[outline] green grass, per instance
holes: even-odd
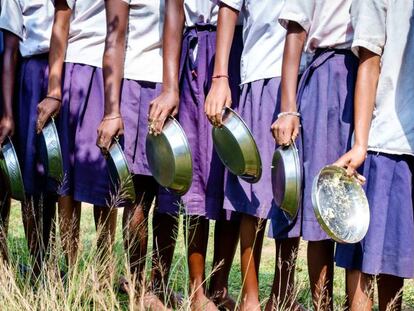
[[[92,258],[96,255],[95,244],[96,234],[93,220],[92,207],[84,205],[82,211],[81,230],[80,267],[78,276],[71,281],[71,290],[63,290],[57,285],[49,284],[47,290],[34,289],[24,280],[15,280],[18,273],[14,271],[14,276],[2,278],[5,272],[0,271],[0,310],[73,310],[103,310],[122,309],[127,310],[132,308],[127,297],[121,296],[112,290],[107,292],[98,290],[101,295],[96,294],[88,296],[88,291],[93,292],[97,290],[89,279],[96,277],[95,271],[88,266],[94,262]],[[15,267],[17,263],[29,263],[28,254],[22,223],[19,204],[13,202],[11,214],[8,239],[12,263]],[[263,249],[262,262],[260,273],[260,299],[263,301],[268,298],[273,280],[275,260],[274,240],[266,238]],[[174,263],[171,277],[174,290],[184,293],[188,290],[185,261],[185,243],[183,239],[182,228],[180,228],[179,237],[174,257]],[[297,268],[297,279],[300,302],[310,310],[311,303],[306,264],[306,245],[301,243]],[[335,269],[335,310],[340,310],[345,299],[344,284],[344,271],[340,269]],[[123,250],[121,227],[121,209],[119,213],[115,248],[114,252],[118,263],[117,271],[125,271],[125,256]],[[239,252],[237,252],[230,277],[230,293],[235,298],[239,297],[241,280],[240,271]],[[406,282],[404,294],[404,310],[414,310],[414,284],[411,280]],[[211,267],[212,257],[212,236],[209,243],[208,267]],[[5,291],[1,289],[8,286],[7,282],[11,283],[16,282],[16,288]],[[16,299],[26,299],[27,303],[15,303]],[[150,242],[149,250],[153,249]],[[49,300],[47,295],[53,296]],[[188,305],[182,309],[188,309]],[[36,296],[44,295],[40,298]]]

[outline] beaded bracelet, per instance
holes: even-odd
[[[300,118],[301,114],[298,112],[282,112],[278,114],[278,119],[285,116],[295,116]]]

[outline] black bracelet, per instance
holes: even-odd
[[[55,100],[61,103],[63,101],[59,98],[47,95],[46,98]]]

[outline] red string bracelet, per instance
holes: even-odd
[[[214,75],[216,76],[212,76],[212,79],[226,78],[229,79],[229,76],[227,75]]]

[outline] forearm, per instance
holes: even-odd
[[[360,50],[360,63],[358,71],[355,93],[354,107],[355,109],[354,113],[355,125],[355,144],[367,148],[368,144],[369,131],[370,129],[375,103],[378,83],[380,72],[380,56],[377,55],[362,48]]]
[[[104,93],[105,91],[105,116],[118,115],[120,114],[120,106],[121,88],[124,71],[126,32],[128,20],[129,6],[121,0],[113,0],[111,1],[105,1],[107,20],[107,33],[105,43],[105,49],[103,59]]]
[[[1,78],[2,90],[3,112],[3,117],[13,118],[13,99],[14,89],[16,77],[16,70],[17,66],[18,54],[19,38],[15,35],[9,32],[4,31],[4,39],[5,47],[3,56],[3,60]]]
[[[49,59],[49,72],[48,91],[48,95],[57,98],[62,98],[61,90],[64,60],[66,52],[70,25],[71,9],[67,6],[66,1],[62,0],[56,0],[54,20],[50,44]]]
[[[281,99],[281,111],[285,112],[297,110],[296,97],[301,56],[306,38],[306,32],[300,25],[294,22],[289,22],[285,43],[283,59],[282,70],[281,88],[282,92]]]
[[[235,27],[237,22],[239,12],[223,4],[222,4],[219,11],[217,31],[216,46],[216,51],[214,71],[213,75],[228,75],[229,57],[233,40]]]
[[[183,2],[182,0],[166,0],[165,17],[163,35],[163,91],[170,91],[179,92],[179,69],[184,25],[185,19],[184,15]]]

